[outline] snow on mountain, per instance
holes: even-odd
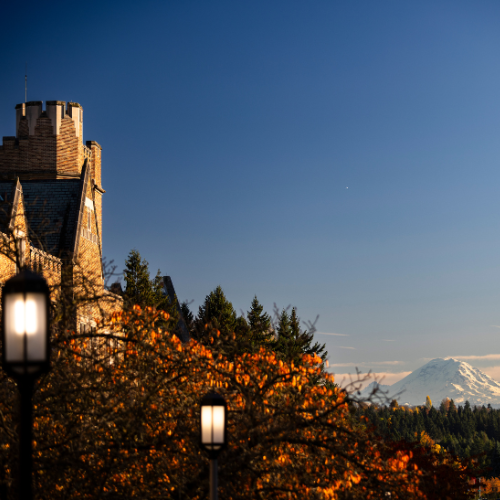
[[[496,381],[478,369],[465,362],[452,358],[435,358],[393,385],[381,385],[380,389],[391,399],[397,399],[400,405],[406,403],[413,405],[421,405],[425,403],[428,394],[436,407],[447,397],[454,400],[455,404],[463,404],[468,400],[471,405],[485,405],[490,404],[495,407],[500,406],[500,383]],[[376,382],[364,389],[362,394],[367,397]]]

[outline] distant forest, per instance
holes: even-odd
[[[356,411],[368,417],[369,421],[384,438],[396,441],[404,440],[410,442],[419,441],[423,430],[434,441],[452,453],[461,457],[475,457],[484,472],[484,477],[500,477],[500,410],[492,409],[491,406],[473,407],[467,402],[462,406],[456,406],[453,400],[446,399],[442,401],[438,409],[433,406],[429,398],[426,406],[410,408],[404,407],[399,407],[397,402],[393,401],[389,406],[360,406]]]

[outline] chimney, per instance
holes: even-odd
[[[26,108],[25,103],[21,103],[23,104],[18,104],[15,106],[16,112],[16,137],[19,137],[19,124],[22,117],[26,116]]]
[[[34,135],[37,120],[42,113],[42,107],[43,101],[31,101],[26,103],[26,114],[28,121],[29,131],[29,135]]]
[[[101,156],[102,148],[97,142],[93,141],[86,141],[86,146],[91,150],[92,154],[90,163],[91,167],[91,174],[97,186],[102,190],[101,183]]]
[[[46,101],[46,112],[48,116],[51,120],[55,135],[59,135],[62,118],[64,117],[65,107],[66,101]]]
[[[68,102],[67,109],[68,114],[73,120],[75,126],[76,132],[76,136],[81,139],[83,135],[82,133],[83,125],[83,109],[80,104],[73,102]]]

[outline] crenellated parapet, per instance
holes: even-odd
[[[32,101],[15,105],[16,117],[15,136],[8,136],[3,138],[3,143],[0,147],[0,176],[18,176],[25,179],[60,178],[76,178],[80,176],[84,161],[87,160],[91,166],[92,178],[97,188],[102,191],[101,182],[101,146],[94,141],[83,142],[83,109],[80,103],[60,101],[47,101],[44,111],[42,101]]]

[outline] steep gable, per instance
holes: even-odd
[[[95,279],[102,278],[102,255],[101,242],[99,232],[98,215],[96,210],[94,185],[91,181],[91,167],[86,159],[81,173],[78,213],[76,219],[76,229],[74,234],[73,253],[74,262],[79,262],[88,272]]]

